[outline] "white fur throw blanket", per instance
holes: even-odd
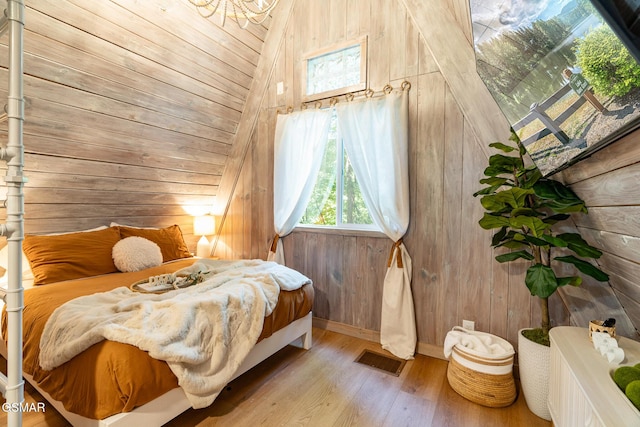
[[[280,289],[294,290],[311,281],[306,276],[279,264],[259,260],[223,261],[203,259],[175,274],[186,274],[199,271],[206,273],[206,280],[194,286],[161,294],[148,294],[135,292],[123,286],[108,292],[79,297],[64,304],[55,310],[46,324],[40,345],[40,365],[45,369],[50,370],[64,363],[92,345],[105,339],[133,345],[149,353],[151,357],[167,362],[194,408],[206,407],[211,404],[233,375],[257,341],[262,329],[265,317],[271,313],[277,302]]]

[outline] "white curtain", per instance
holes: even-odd
[[[298,111],[285,115],[278,115],[276,126],[274,146],[274,216],[275,236],[267,260],[274,260],[281,264],[285,264],[283,245],[280,239],[290,233],[303,215],[312,193],[321,163],[326,144],[330,121],[331,111],[315,109]]]
[[[408,147],[408,90],[390,92],[380,97],[336,104],[338,124],[348,156],[351,162],[366,204],[373,220],[394,243],[389,259],[383,287],[380,340],[383,348],[403,359],[413,359],[417,342],[414,307],[411,289],[412,264],[411,259],[401,239],[406,232],[409,222]]]

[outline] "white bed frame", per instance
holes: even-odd
[[[117,414],[102,420],[97,420],[84,417],[65,410],[61,402],[54,399],[46,392],[41,389],[30,375],[24,374],[24,378],[59,412],[75,427],[120,427],[141,426],[150,427],[161,426],[179,415],[191,407],[182,389],[178,387],[170,391],[148,403],[137,408],[130,412]],[[233,380],[289,344],[296,345],[305,349],[310,349],[312,344],[312,312],[274,333],[269,337],[257,343],[245,359],[231,379]],[[3,340],[0,340],[0,352],[6,357],[6,347]]]

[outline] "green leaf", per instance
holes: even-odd
[[[483,207],[487,210],[491,212],[495,212],[499,213],[504,212],[510,210],[505,202],[499,199],[498,194],[491,194],[485,196],[481,198],[481,203]]]
[[[494,258],[501,263],[513,261],[517,259],[521,259],[532,260],[534,259],[533,255],[526,251],[514,251],[516,252],[511,252],[504,254],[499,255]]]
[[[556,201],[545,201],[543,205],[549,208],[556,212],[569,213],[576,212],[580,212],[587,213],[587,209],[583,202],[578,203],[574,204],[566,204]]]
[[[489,187],[485,187],[485,188],[478,191],[473,194],[474,197],[477,197],[479,195],[483,195],[494,194],[499,187],[500,189],[500,185],[496,185]]]
[[[562,257],[555,257],[554,260],[567,263],[573,264],[579,271],[592,277],[599,281],[604,282],[609,281],[609,276],[601,270],[588,262],[575,257],[576,256],[564,256]]]
[[[555,247],[566,247],[568,246],[568,242],[560,238],[556,237],[546,234],[545,234],[541,236],[544,240]]]
[[[519,148],[519,150],[520,156],[524,156],[526,154],[526,150],[520,139],[515,131],[511,127],[511,136],[510,134],[509,140],[514,141]]]
[[[527,190],[516,187],[514,187],[500,192],[495,195],[495,201],[498,203],[503,203],[509,205],[513,209],[526,207],[526,199],[529,194],[533,194],[533,190]]]
[[[525,242],[526,240],[526,235],[522,233],[513,231],[509,235],[510,238],[517,241],[521,242]]]
[[[570,189],[558,181],[547,179],[541,179],[532,187],[536,195],[543,200],[543,205],[549,207],[555,212],[561,213],[582,212],[587,212],[584,202]]]
[[[553,294],[558,288],[558,283],[554,271],[549,267],[539,264],[535,264],[527,269],[525,280],[526,285],[530,291],[531,295],[537,296],[541,298],[547,298]]]
[[[502,240],[503,241],[494,247],[505,247],[511,249],[517,249],[528,248],[529,245],[526,242],[524,234],[511,230],[507,229],[508,231],[506,235]]]
[[[568,243],[578,243],[583,242],[581,243],[586,243],[580,234],[576,233],[561,233],[563,234],[559,234],[555,237],[561,238]]]
[[[518,174],[518,181],[521,187],[527,189],[532,188],[538,180],[542,178],[542,174],[538,168],[533,166],[527,168]]]
[[[507,218],[500,216],[493,215],[489,213],[485,213],[482,219],[478,220],[480,225],[483,229],[492,229],[505,227],[509,227],[509,222]]]
[[[557,278],[558,287],[568,285],[574,286],[576,287],[581,285],[582,283],[582,278],[578,276],[572,276],[570,277],[563,277]]]
[[[554,224],[560,221],[562,221],[567,219],[571,216],[568,214],[563,214],[565,213],[561,214],[556,214],[548,217],[544,219],[545,222],[549,224]]]
[[[502,227],[500,230],[493,235],[492,240],[491,246],[495,246],[499,245],[502,240],[506,237],[508,229],[507,227]]]
[[[535,237],[528,235],[526,236],[525,237],[526,241],[534,245],[543,247],[549,245],[549,243],[545,240]],[[545,235],[543,234],[543,239]]]
[[[534,217],[538,216],[538,213],[534,210],[530,208],[516,208],[511,211],[511,216],[530,216]]]
[[[579,256],[587,258],[592,258],[596,259],[601,258],[602,252],[598,249],[585,243],[584,245],[572,243],[568,243],[568,248],[574,252]]]
[[[485,176],[492,177],[498,176],[504,174],[512,174],[514,170],[522,168],[522,160],[518,157],[504,156],[506,155],[497,154],[491,156],[489,160],[489,165],[484,172]]]
[[[499,185],[499,186],[504,184],[509,181],[509,179],[500,177],[488,177],[490,178],[485,178],[478,181],[482,184],[487,184],[492,186]]]
[[[515,150],[515,148],[511,146],[504,144],[500,142],[495,142],[490,144],[489,145],[489,146],[500,150],[504,152],[511,152]]]
[[[518,228],[527,227],[532,234],[536,237],[540,237],[551,225],[546,224],[540,219],[536,217],[518,216],[519,217],[514,217],[509,220],[509,224],[514,228]]]
[[[574,233],[563,233],[555,237],[562,239],[568,243],[567,247],[571,250],[575,252],[579,256],[589,258],[600,258],[602,252],[598,249],[590,245],[582,238],[580,234]]]
[[[520,249],[528,247],[528,244],[515,240],[508,240],[495,247],[505,247],[513,250]]]

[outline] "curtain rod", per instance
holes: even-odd
[[[358,97],[374,98],[376,92],[369,88],[340,95],[322,98],[315,100],[301,103],[300,110],[306,110],[310,104],[314,104],[316,109],[323,107],[323,101],[329,100],[329,105],[332,106],[338,103],[340,97],[344,97],[349,102]],[[386,84],[382,90],[378,91],[378,96],[385,94],[390,94],[394,89],[390,84]],[[289,105],[283,113],[280,109],[276,109],[276,114],[288,114],[294,111],[294,107]],[[411,83],[405,79],[400,86],[400,90],[409,90],[411,87]]]

